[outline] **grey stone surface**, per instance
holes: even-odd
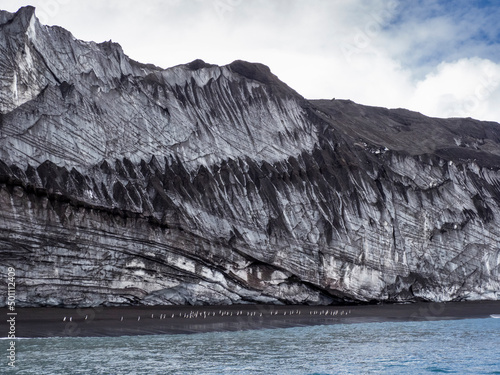
[[[236,61],[224,67],[198,61],[166,69],[129,60],[118,44],[78,41],[65,29],[40,25],[31,6],[14,13],[0,12],[0,272],[13,265],[17,270],[17,299],[20,306],[83,306],[131,304],[221,304],[244,303],[326,304],[348,301],[444,301],[500,298],[500,124],[466,119],[434,119],[414,112],[363,106],[343,100],[306,100],[278,79],[265,65]]]

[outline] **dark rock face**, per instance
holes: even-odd
[[[199,60],[165,70],[131,61],[117,44],[76,41],[65,29],[40,25],[31,6],[14,13],[0,12],[0,248],[2,273],[10,264],[18,269],[17,304],[28,306],[53,305],[78,306],[121,304],[337,303],[345,301],[397,301],[420,300],[500,299],[500,124],[465,119],[433,119],[408,111],[368,107],[341,100],[307,101],[272,74],[267,66],[239,61],[220,67]]]

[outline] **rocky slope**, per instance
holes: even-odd
[[[368,107],[341,100],[308,101],[275,77],[266,66],[240,61],[219,67],[198,60],[166,70],[130,60],[117,44],[78,41],[65,29],[40,25],[31,6],[14,13],[0,12],[0,233],[1,273],[10,265],[17,269],[17,301],[23,306],[124,304],[339,303],[347,301],[386,301],[488,299],[500,299],[500,125],[468,119],[434,119],[409,111]]]

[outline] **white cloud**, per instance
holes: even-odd
[[[472,33],[494,36],[498,29],[491,15],[474,10],[465,0],[461,9],[443,12],[441,2],[433,0],[420,0],[417,5],[396,0],[314,0],[151,0],[140,2],[129,0],[113,0],[105,2],[98,0],[31,0],[43,22],[64,26],[80,39],[99,41],[112,39],[121,44],[128,55],[137,60],[167,67],[201,58],[210,63],[225,64],[237,59],[265,63],[286,83],[307,98],[349,98],[361,104],[407,108],[438,117],[463,116],[500,121],[498,73],[500,69],[500,52],[496,58],[498,47],[471,37]],[[3,0],[1,6],[10,11],[16,11],[25,1]]]
[[[500,119],[500,107],[497,103],[500,96],[500,65],[484,59],[473,58],[469,59],[463,59],[450,63],[442,63],[430,74],[416,84],[413,96],[409,102],[409,106],[419,108],[427,114],[435,116],[454,117],[462,117],[467,116],[489,120]]]

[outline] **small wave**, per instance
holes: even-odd
[[[436,367],[429,367],[425,369],[431,372],[438,373],[457,373],[457,372],[452,370]]]

